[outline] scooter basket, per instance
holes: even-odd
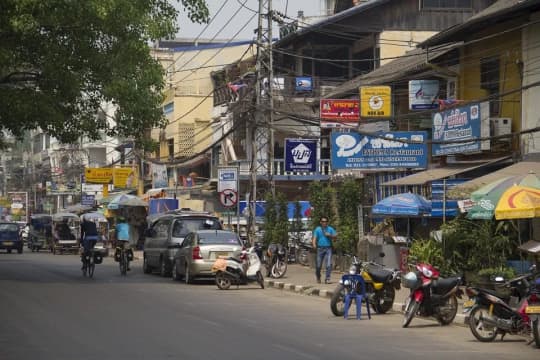
[[[402,277],[401,282],[404,288],[415,289],[419,287],[420,285],[420,279],[415,272],[410,272],[406,274],[406,275]]]

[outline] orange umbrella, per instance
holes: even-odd
[[[524,186],[514,185],[507,189],[502,195],[495,209],[495,217],[497,220],[508,219],[520,219],[540,217],[540,190],[533,188]]]

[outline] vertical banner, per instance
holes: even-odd
[[[317,147],[317,140],[313,139],[285,139],[285,172],[292,172],[298,171],[303,172],[315,172],[317,163],[316,149]]]
[[[167,169],[166,165],[162,164],[151,164],[152,182],[152,187],[155,188],[159,188],[168,187],[168,180]]]

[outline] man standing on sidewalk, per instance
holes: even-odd
[[[325,283],[329,283],[332,269],[332,242],[337,236],[335,229],[328,225],[328,217],[320,217],[320,226],[316,227],[313,232],[312,243],[313,247],[317,249],[316,268],[316,273],[317,283],[321,283],[321,268],[326,256],[326,272]]]

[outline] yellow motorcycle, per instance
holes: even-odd
[[[361,261],[354,254],[352,257],[352,264],[349,270],[349,274],[359,274],[365,279],[367,298],[372,308],[378,313],[384,314],[392,309],[395,297],[395,290],[401,289],[401,273],[399,270],[386,268],[382,265],[372,261]],[[333,293],[330,304],[332,313],[336,316],[344,316],[344,300],[347,289],[345,284],[340,281]],[[385,253],[381,253],[382,258]]]

